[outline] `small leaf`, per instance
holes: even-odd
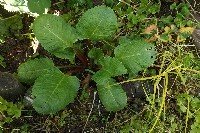
[[[133,25],[137,24],[139,21],[138,16],[134,15],[135,14],[130,14],[129,17],[130,23],[131,21]]]
[[[65,108],[65,106],[72,102],[75,98],[77,94],[77,92],[79,88],[79,81],[76,77],[65,75],[61,73],[57,72],[51,72],[53,73],[46,74],[40,77],[36,80],[32,90],[32,94],[35,98],[33,102],[33,106],[35,110],[39,113],[45,114],[56,113],[56,112]]]
[[[77,41],[78,37],[76,33],[75,34],[75,29],[65,22],[63,18],[59,16],[57,16],[50,14],[43,14],[36,18],[33,24],[33,31],[36,37],[44,48],[48,51],[52,53],[53,53],[58,50],[67,48],[68,47],[72,47],[73,43]]]
[[[170,5],[170,9],[173,10],[173,9],[177,9],[177,7],[176,3],[172,3],[174,4]]]
[[[51,7],[51,1],[49,0],[28,0],[28,3],[27,4],[29,9],[32,13],[36,13],[41,14],[45,13],[45,9],[47,9]]]
[[[76,28],[80,34],[84,37],[88,39],[95,40],[100,40],[107,39],[113,35],[116,31],[117,27],[117,18],[114,12],[111,8],[104,6],[97,6],[93,8],[86,11],[80,19],[77,25],[76,24]]]
[[[173,39],[172,38],[171,34],[165,33],[160,34],[162,35],[155,35],[157,39],[158,38],[160,41],[165,42],[169,42]]]
[[[6,67],[6,63],[4,61],[4,57],[0,55],[0,67],[1,65],[4,69]]]
[[[89,51],[88,56],[88,57],[96,60],[97,61],[103,58],[104,56],[104,55],[103,51],[99,48],[93,48]]]
[[[105,84],[105,82],[106,82],[108,78],[124,74],[128,73],[127,72],[127,70],[122,63],[123,62],[121,62],[116,58],[108,57],[104,57],[104,58],[99,61],[99,62],[102,66],[101,70],[100,70],[96,73],[94,74],[92,78],[93,78],[93,80],[99,84]]]
[[[166,17],[163,16],[161,17],[161,21],[165,24],[171,24],[174,18],[170,15]]]
[[[150,6],[148,10],[150,14],[151,13],[154,14],[160,11],[160,4],[154,4]]]
[[[114,5],[114,0],[105,0],[105,4],[111,7],[112,7],[113,3]]]
[[[122,63],[129,72],[129,73],[136,74],[140,71],[146,68],[154,63],[156,55],[156,52],[153,45],[148,43],[143,40],[133,40],[126,38],[121,38],[119,43],[121,44],[115,48],[114,52],[115,56],[118,60],[122,62]]]
[[[60,70],[54,66],[54,65],[53,61],[47,58],[42,58],[38,59],[30,60],[20,65],[18,69],[18,74],[20,81],[30,84],[34,83],[35,80],[39,77],[43,75],[51,72],[54,71],[60,72]]]
[[[187,17],[190,13],[190,8],[188,4],[184,4],[181,9],[181,13],[185,16]]]
[[[127,98],[126,94],[120,85],[113,85],[115,82],[111,79],[104,85],[100,85],[96,86],[98,87],[98,92],[100,99],[102,103],[105,107],[107,111],[117,111],[122,109],[126,106],[127,102]]]
[[[69,47],[67,48],[63,50],[63,49],[52,52],[56,57],[63,59],[68,59],[73,65],[75,57],[75,53],[73,49],[74,48]]]
[[[185,33],[183,32],[187,33],[192,34],[194,30],[194,28],[192,27],[181,27],[179,30],[180,33]]]

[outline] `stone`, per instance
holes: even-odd
[[[0,96],[6,100],[11,101],[17,101],[18,98],[23,96],[25,92],[24,88],[20,82],[10,73],[6,72],[0,72]]]
[[[153,94],[154,92],[153,86],[152,82],[147,80],[148,81],[140,81],[130,82],[122,84],[122,87],[126,93],[129,99],[140,98],[145,98],[146,96],[145,91],[144,93],[144,89],[147,93],[148,94]]]
[[[25,95],[23,100],[24,106],[24,107],[28,108],[32,108],[32,106],[34,98],[32,95],[32,87],[28,89]]]
[[[194,38],[194,43],[198,51],[200,51],[200,29],[195,29],[192,34],[193,40]]]

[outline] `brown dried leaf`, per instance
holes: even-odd
[[[157,26],[154,24],[151,25],[145,29],[143,33],[146,34],[151,34],[151,32],[157,29]]]

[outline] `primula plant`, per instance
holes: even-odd
[[[96,81],[98,93],[102,103],[108,111],[117,111],[123,109],[127,103],[127,97],[121,85],[113,78],[124,74],[137,75],[139,71],[143,70],[154,63],[156,54],[153,44],[146,43],[142,38],[138,39],[126,37],[119,37],[119,41],[114,45],[116,46],[109,55],[103,52],[103,47],[99,49],[95,46],[95,42],[100,41],[108,41],[114,39],[115,34],[118,27],[117,17],[114,12],[110,7],[102,6],[97,6],[88,10],[79,18],[78,23],[74,26],[72,26],[63,19],[62,16],[58,16],[51,14],[42,14],[35,18],[32,26],[34,35],[40,42],[42,47],[50,53],[58,57],[58,58],[67,59],[72,63],[74,63],[77,45],[81,45],[75,42],[87,39],[92,41],[93,43],[92,49],[89,51],[88,56],[91,57],[90,61],[95,60],[99,70],[92,75],[92,80]],[[18,75],[21,81],[29,84],[34,83],[32,90],[32,95],[34,96],[33,105],[37,112],[46,114],[50,113],[54,113],[64,108],[75,99],[80,85],[78,78],[73,76],[62,73],[53,63],[51,59],[45,58],[36,59],[30,60],[20,65],[18,71]],[[97,52],[101,52],[100,56]]]

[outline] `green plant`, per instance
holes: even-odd
[[[12,102],[8,102],[1,97],[0,98],[0,131],[2,127],[3,130],[3,125],[6,123],[8,123],[12,122],[15,118],[19,118],[21,115],[21,110],[22,106],[21,105],[13,104]]]
[[[109,41],[113,37],[118,27],[117,18],[115,14],[111,8],[104,6],[97,6],[87,11],[82,15],[74,28],[70,24],[66,23],[62,17],[49,14],[43,14],[36,18],[33,24],[33,32],[43,47],[49,52],[60,58],[64,58],[69,59],[73,64],[76,51],[75,43],[79,40],[89,39],[94,42],[101,41]],[[146,68],[155,61],[156,52],[153,45],[146,42],[142,39],[138,39],[123,37],[121,37],[118,46],[113,50],[113,54],[107,55],[102,54],[102,57],[96,58],[93,52],[89,52],[89,56],[93,58],[99,66],[100,70],[95,73],[92,78],[97,84],[98,93],[103,104],[108,111],[115,111],[125,108],[127,101],[127,97],[121,86],[112,78],[121,75],[129,73],[130,77],[136,76],[138,72]],[[78,79],[72,76],[65,75],[55,67],[54,67],[52,62],[48,59],[35,59],[21,64],[18,70],[18,75],[22,82],[30,83],[34,83],[33,88],[33,96],[35,96],[33,106],[39,113],[54,113],[58,111],[74,100],[79,87]],[[95,51],[95,43],[93,46],[93,51]],[[108,96],[111,99],[107,99]]]
[[[185,131],[187,131],[188,125],[189,120],[193,118],[194,118],[194,120],[191,125],[190,130],[191,128],[190,132],[192,133],[196,133],[199,132],[200,128],[199,129],[200,123],[200,99],[197,97],[195,97],[186,93],[181,94],[177,95],[177,105],[179,106],[179,110],[182,114],[183,112],[185,116]]]
[[[174,15],[162,16],[161,17],[157,24],[159,28],[160,28],[164,31],[158,35],[157,36],[160,41],[167,42],[181,43],[185,41],[186,41],[187,38],[190,37],[193,31],[193,28],[196,23],[195,23],[193,19],[192,21],[189,17],[190,14],[189,7],[188,3],[181,3],[177,5],[178,4],[174,3],[170,5],[171,12],[174,12]],[[177,35],[176,40],[174,37],[173,39],[174,35]],[[162,29],[163,28],[165,29]]]
[[[145,25],[149,22],[146,22],[150,20],[146,19],[150,17],[148,16],[154,16],[158,11],[159,13],[160,7],[160,2],[151,1],[147,0],[142,0],[140,1],[122,1],[114,6],[113,9],[116,10],[117,14],[121,17],[119,17],[121,24],[128,28],[130,28],[138,24],[142,27],[139,28],[144,27],[142,26],[143,24]],[[128,20],[126,25],[124,25],[125,23],[123,22],[126,18]],[[153,17],[149,18],[153,20],[156,17]]]

